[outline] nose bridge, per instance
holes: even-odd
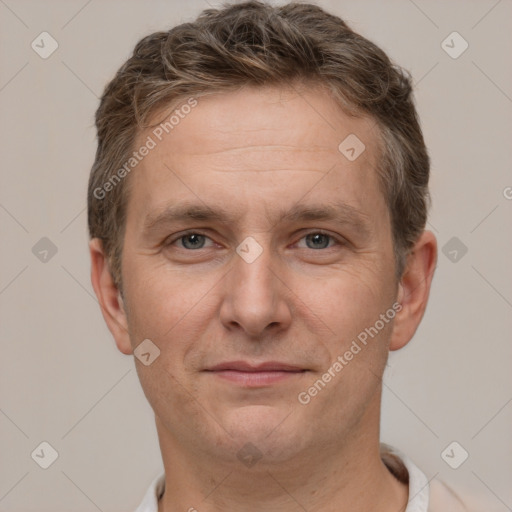
[[[263,299],[266,305],[270,306],[274,299],[275,285],[275,277],[271,269],[273,258],[271,253],[269,241],[264,241],[261,237],[259,242],[252,237],[248,237],[238,245],[236,250],[237,254],[234,263],[234,277],[233,288],[229,291],[237,297],[238,301],[245,301],[261,308]]]
[[[277,261],[272,255],[269,242],[248,237],[237,247],[232,269],[228,276],[226,283],[224,302],[222,312],[222,320],[225,325],[237,325],[253,336],[260,334],[271,324],[286,324],[290,317],[284,296],[281,284],[274,274]]]

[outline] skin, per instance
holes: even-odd
[[[143,159],[131,176],[122,267],[124,302],[113,283],[99,239],[91,239],[92,282],[106,321],[120,351],[130,355],[143,339],[151,339],[161,354],[149,367],[135,359],[141,385],[154,411],[166,476],[166,489],[158,511],[192,510],[207,511],[366,511],[397,512],[406,508],[408,489],[391,475],[379,457],[379,429],[382,377],[389,351],[401,348],[410,340],[424,314],[438,251],[434,234],[426,231],[417,239],[400,282],[396,280],[390,218],[375,170],[379,155],[374,120],[347,116],[323,89],[309,87],[303,90],[273,87],[251,88],[199,98],[197,106]],[[205,370],[219,363],[236,360],[285,362],[307,370],[271,384],[250,389]],[[298,402],[298,393],[309,389],[366,328],[373,325],[398,300],[403,309],[306,405]],[[144,229],[147,219],[183,202],[224,210],[229,217],[223,220],[183,220],[162,224],[151,232]],[[340,201],[358,213],[359,226],[341,216],[328,220],[280,219],[279,214],[298,206],[323,206]],[[367,148],[353,163],[337,147],[349,134],[356,134]],[[263,249],[260,257],[248,264],[235,250],[246,237],[253,237]],[[255,446],[262,458],[249,468],[236,455],[247,442]],[[181,239],[187,229],[207,237]],[[314,236],[319,230],[332,237]],[[142,143],[150,131],[139,134]]]

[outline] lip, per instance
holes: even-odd
[[[285,363],[271,361],[258,364],[253,364],[242,361],[233,361],[219,364],[207,370],[207,371],[220,378],[245,387],[263,387],[290,379],[301,375],[308,370],[296,366]]]
[[[207,369],[207,371],[224,371],[229,370],[241,372],[246,372],[250,373],[255,372],[301,372],[306,370],[300,367],[284,363],[274,361],[270,361],[257,364],[243,361],[231,361],[229,362],[224,362]]]

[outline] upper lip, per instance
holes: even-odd
[[[230,370],[246,372],[280,371],[296,372],[301,371],[305,371],[305,369],[294,365],[274,361],[270,361],[257,364],[243,361],[231,361],[227,362],[221,363],[207,369],[209,371],[221,371]]]

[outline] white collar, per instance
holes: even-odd
[[[385,445],[386,450],[396,455],[400,459],[407,470],[409,475],[409,480],[408,484],[409,488],[408,499],[408,504],[405,512],[427,512],[429,504],[430,487],[428,479],[425,475],[406,455],[395,448]]]

